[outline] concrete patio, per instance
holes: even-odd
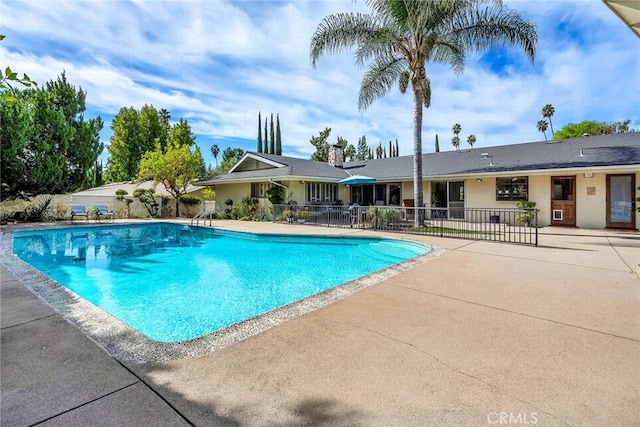
[[[545,426],[588,425],[631,426],[640,420],[640,280],[637,269],[640,262],[640,234],[631,232],[553,228],[540,229],[540,247],[418,236],[387,235],[425,242],[445,249],[444,254],[329,305],[211,354],[168,362],[139,364],[117,361],[60,316],[2,267],[1,271],[1,422],[3,426],[146,426],[315,426],[534,425]],[[281,224],[216,221],[214,227],[254,232],[380,235],[371,231]]]

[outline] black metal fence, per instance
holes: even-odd
[[[538,209],[494,208],[426,208],[391,206],[353,206],[319,205],[291,206],[287,205],[273,205],[273,222],[285,222],[293,224],[308,224],[333,227],[367,228],[375,230],[432,235],[442,237],[452,237],[477,240],[485,240],[512,243],[538,245]]]

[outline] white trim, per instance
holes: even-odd
[[[248,158],[250,158],[275,167],[283,167],[287,166],[287,165],[268,159],[252,153],[245,153],[245,155],[226,173],[230,173],[234,172],[237,167],[241,164]]]

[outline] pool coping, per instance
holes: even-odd
[[[380,235],[381,239],[408,241],[425,246],[430,249],[427,253],[399,263],[378,271],[267,312],[203,336],[191,340],[166,343],[152,340],[113,316],[37,270],[13,254],[13,231],[1,231],[0,236],[0,263],[24,285],[114,358],[124,361],[140,363],[161,362],[198,356],[217,351],[293,319],[316,310],[443,254],[445,250],[434,245],[416,241],[404,236],[391,238]],[[261,236],[276,236],[282,233],[245,233]],[[318,237],[316,234],[294,234],[303,237]],[[70,228],[62,225],[48,228],[48,230]],[[126,226],[127,222],[104,226]]]

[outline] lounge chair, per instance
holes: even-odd
[[[72,206],[71,209],[71,221],[73,222],[74,218],[79,217],[84,217],[87,221],[88,219],[88,214],[85,207],[83,206]]]
[[[99,221],[103,218],[107,220],[109,220],[109,218],[112,222],[114,219],[114,213],[108,210],[107,206],[105,205],[97,205],[95,206],[97,218],[98,222]]]

